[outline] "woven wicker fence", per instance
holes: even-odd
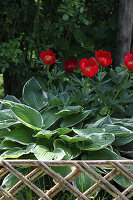
[[[111,195],[114,200],[125,200],[132,199],[133,193],[133,175],[132,171],[133,167],[133,160],[125,160],[91,161],[48,161],[26,160],[4,160],[0,162],[0,178],[2,178],[9,173],[11,173],[16,176],[19,180],[10,190],[6,190],[0,185],[0,193],[1,195],[0,200],[4,200],[7,199],[12,200],[16,200],[16,195],[26,186],[30,188],[34,192],[38,195],[38,200],[50,200],[54,197],[65,188],[68,191],[73,195],[74,195],[76,200],[88,200],[94,194],[101,189],[105,190]],[[85,174],[96,183],[83,193],[80,192],[77,188],[73,186],[72,182],[75,178],[81,174],[81,172]],[[54,186],[45,191],[42,190],[35,185],[33,181],[42,174],[44,174],[44,172],[55,180],[56,182]],[[121,174],[127,178],[131,182],[130,186],[122,191],[120,191],[114,186],[112,180],[119,174]],[[74,167],[74,170],[70,173],[64,178],[53,170],[51,166],[56,166],[61,167],[65,166]],[[20,167],[31,167],[32,165],[32,170],[25,176],[17,170],[19,166]],[[96,169],[104,168],[102,167],[107,167],[111,170],[105,175],[99,174]]]

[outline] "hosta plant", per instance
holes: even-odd
[[[0,120],[0,138],[1,142],[0,147],[1,159],[13,158],[26,159],[53,160],[59,160],[63,159],[67,160],[74,159],[92,160],[99,159],[122,159],[122,157],[128,158],[132,156],[128,151],[132,152],[133,130],[132,126],[133,122],[133,118],[125,119],[112,118],[108,116],[101,118],[96,109],[87,106],[75,105],[75,102],[71,100],[73,94],[68,91],[60,92],[56,95],[44,90],[36,79],[34,77],[25,84],[23,90],[22,99],[19,100],[13,96],[8,95],[1,101]],[[81,189],[85,190],[88,186],[87,182],[87,177],[81,174],[74,184]],[[67,168],[59,171],[64,176],[68,174],[73,168]],[[82,178],[85,186],[82,189],[78,184]],[[119,184],[124,177],[120,177],[117,181]],[[58,172],[58,168],[54,169]]]
[[[24,86],[21,100],[9,95],[1,101],[0,120],[0,155],[1,159],[14,158],[26,159],[53,160],[62,160],[81,159],[85,160],[110,159],[115,159],[132,158],[133,127],[132,110],[133,105],[132,98],[133,97],[132,90],[132,74],[126,69],[119,67],[115,69],[107,68],[112,62],[111,56],[108,52],[102,51],[96,52],[95,59],[82,59],[80,65],[83,75],[77,68],[77,61],[69,60],[65,61],[65,66],[67,73],[58,71],[56,67],[51,70],[50,67],[56,59],[55,55],[50,50],[40,55],[42,60],[46,65],[44,69],[47,69],[48,77],[44,82],[39,76],[31,78]],[[81,190],[87,189],[89,181],[85,175],[81,174],[74,183]],[[124,177],[120,176],[114,180],[125,188],[124,181],[129,182]],[[66,169],[62,168],[59,172],[56,167],[55,170],[65,176],[73,169],[68,167]],[[83,187],[79,186],[80,181],[83,180]],[[104,169],[101,173],[105,173],[110,169]],[[101,64],[101,72],[98,71]],[[73,72],[74,69],[78,71]]]

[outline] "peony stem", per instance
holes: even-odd
[[[48,79],[48,86],[49,84],[52,91],[52,82],[50,77],[49,66],[47,66],[47,72],[49,81]]]
[[[101,67],[100,78],[98,86],[98,89],[100,89],[101,82],[102,78],[102,73],[103,69],[101,65]]]
[[[128,75],[122,86],[120,87],[113,99],[114,101],[118,95],[121,91],[122,89],[125,85],[128,80],[128,79],[130,75],[130,73],[128,73]]]
[[[85,97],[87,88],[85,86],[84,90],[83,99],[83,106],[85,102]]]
[[[85,102],[85,97],[87,88],[87,84],[89,81],[89,77],[87,77],[87,81],[85,87],[82,88],[84,88],[83,101],[83,106]]]

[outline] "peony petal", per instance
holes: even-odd
[[[55,54],[54,55],[53,51],[49,50],[48,51],[40,52],[39,57],[40,55],[41,60],[46,64],[49,65],[53,65],[51,64],[55,63],[56,59]],[[47,59],[46,56],[50,56],[51,58],[52,59]]]
[[[77,68],[78,66],[78,61],[76,59],[72,58],[71,60],[66,60],[64,63],[65,69],[67,72],[71,72]]]
[[[100,51],[96,51],[95,54],[95,58],[98,63],[102,66],[104,67],[108,66],[112,64],[111,54],[112,53],[101,50],[98,50]]]

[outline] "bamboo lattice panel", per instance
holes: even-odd
[[[132,198],[133,194],[133,175],[132,171],[133,167],[133,160],[124,160],[92,161],[48,161],[26,160],[4,160],[0,162],[0,178],[2,178],[10,172],[20,180],[10,189],[6,190],[0,185],[0,193],[1,195],[0,200],[4,200],[7,199],[12,200],[16,200],[16,195],[26,186],[30,188],[34,192],[38,195],[38,200],[50,200],[54,197],[65,188],[68,191],[73,195],[74,195],[76,200],[89,200],[91,196],[101,189],[105,190],[111,195],[114,200],[127,200]],[[80,192],[77,188],[73,186],[72,181],[82,173],[85,174],[95,182],[90,188],[83,193]],[[51,177],[56,181],[55,185],[48,189],[49,190],[44,191],[37,187],[33,182],[34,180],[42,174],[44,174],[44,172]],[[117,174],[121,174],[131,181],[131,185],[122,191],[119,191],[112,183],[112,179],[119,175]],[[58,166],[58,168],[63,167],[74,167],[72,172],[70,173],[64,178],[53,170],[52,166]],[[18,167],[30,167],[34,168],[28,174],[24,175],[18,171]],[[101,168],[108,168],[109,172],[105,175],[102,175],[97,171]]]

